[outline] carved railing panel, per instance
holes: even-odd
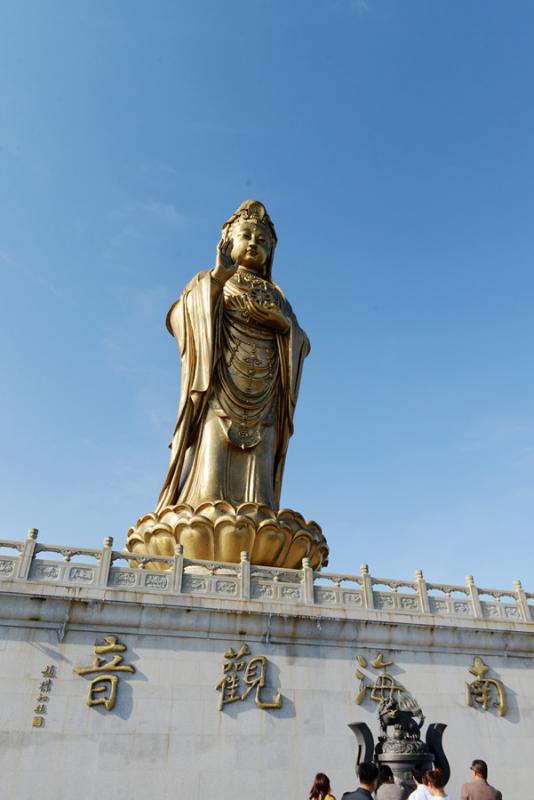
[[[11,557],[2,556],[0,559],[0,579],[7,578],[11,578],[14,576],[17,564],[18,564],[18,557]]]

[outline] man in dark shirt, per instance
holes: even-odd
[[[342,800],[372,800],[372,792],[375,791],[378,780],[378,769],[374,763],[368,762],[363,762],[358,765],[357,773],[360,786],[354,792],[345,792],[342,797]]]
[[[475,759],[470,768],[473,781],[463,784],[460,796],[460,800],[502,800],[502,794],[487,782],[488,768],[486,762],[480,759]]]

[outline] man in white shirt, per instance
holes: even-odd
[[[412,773],[413,780],[416,787],[414,791],[409,796],[408,800],[432,800],[432,797],[430,793],[427,789],[424,782],[424,772],[420,770],[414,770]]]

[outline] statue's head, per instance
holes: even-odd
[[[233,244],[231,254],[232,260],[238,260],[242,265],[262,274],[265,279],[271,280],[272,263],[277,240],[274,226],[263,204],[255,200],[245,200],[223,226],[222,235],[224,240],[232,239]]]
[[[378,713],[383,715],[390,714],[395,712],[399,709],[399,705],[394,697],[384,697],[380,703]]]

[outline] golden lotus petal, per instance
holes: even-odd
[[[225,517],[219,519],[215,525],[215,559],[226,562],[239,562],[241,551],[246,551],[250,553],[254,545],[255,531],[255,527],[252,522],[245,517],[239,515],[237,518]]]
[[[176,542],[172,528],[166,525],[159,525],[145,537],[148,553],[153,555],[173,557],[175,552],[175,546]],[[163,569],[168,568],[168,565],[162,564],[157,564],[158,568]]]
[[[152,512],[145,515],[139,519],[135,525],[128,530],[128,541],[132,535],[139,536],[143,541],[145,533],[150,531],[160,521],[155,513]]]
[[[194,512],[195,515],[204,517],[214,522],[222,517],[220,516],[235,516],[236,511],[232,505],[226,501],[219,500],[217,501],[207,501],[199,505]]]
[[[266,520],[259,525],[256,538],[251,556],[251,560],[254,564],[269,565],[276,564],[278,558],[286,543],[289,534],[274,521]]]
[[[302,531],[293,539],[291,545],[285,559],[285,565],[289,568],[297,569],[302,567],[302,560],[304,557],[308,557],[311,549],[311,543],[309,533]]]
[[[180,505],[166,507],[160,514],[159,521],[174,530],[176,526],[181,520],[185,519],[189,520],[194,514],[192,507],[186,504],[178,504]]]
[[[201,560],[210,560],[214,559],[214,543],[213,526],[211,522],[204,517],[195,516],[190,520],[181,522],[176,526],[175,531],[176,541],[182,544],[184,548],[184,554],[186,558]]]

